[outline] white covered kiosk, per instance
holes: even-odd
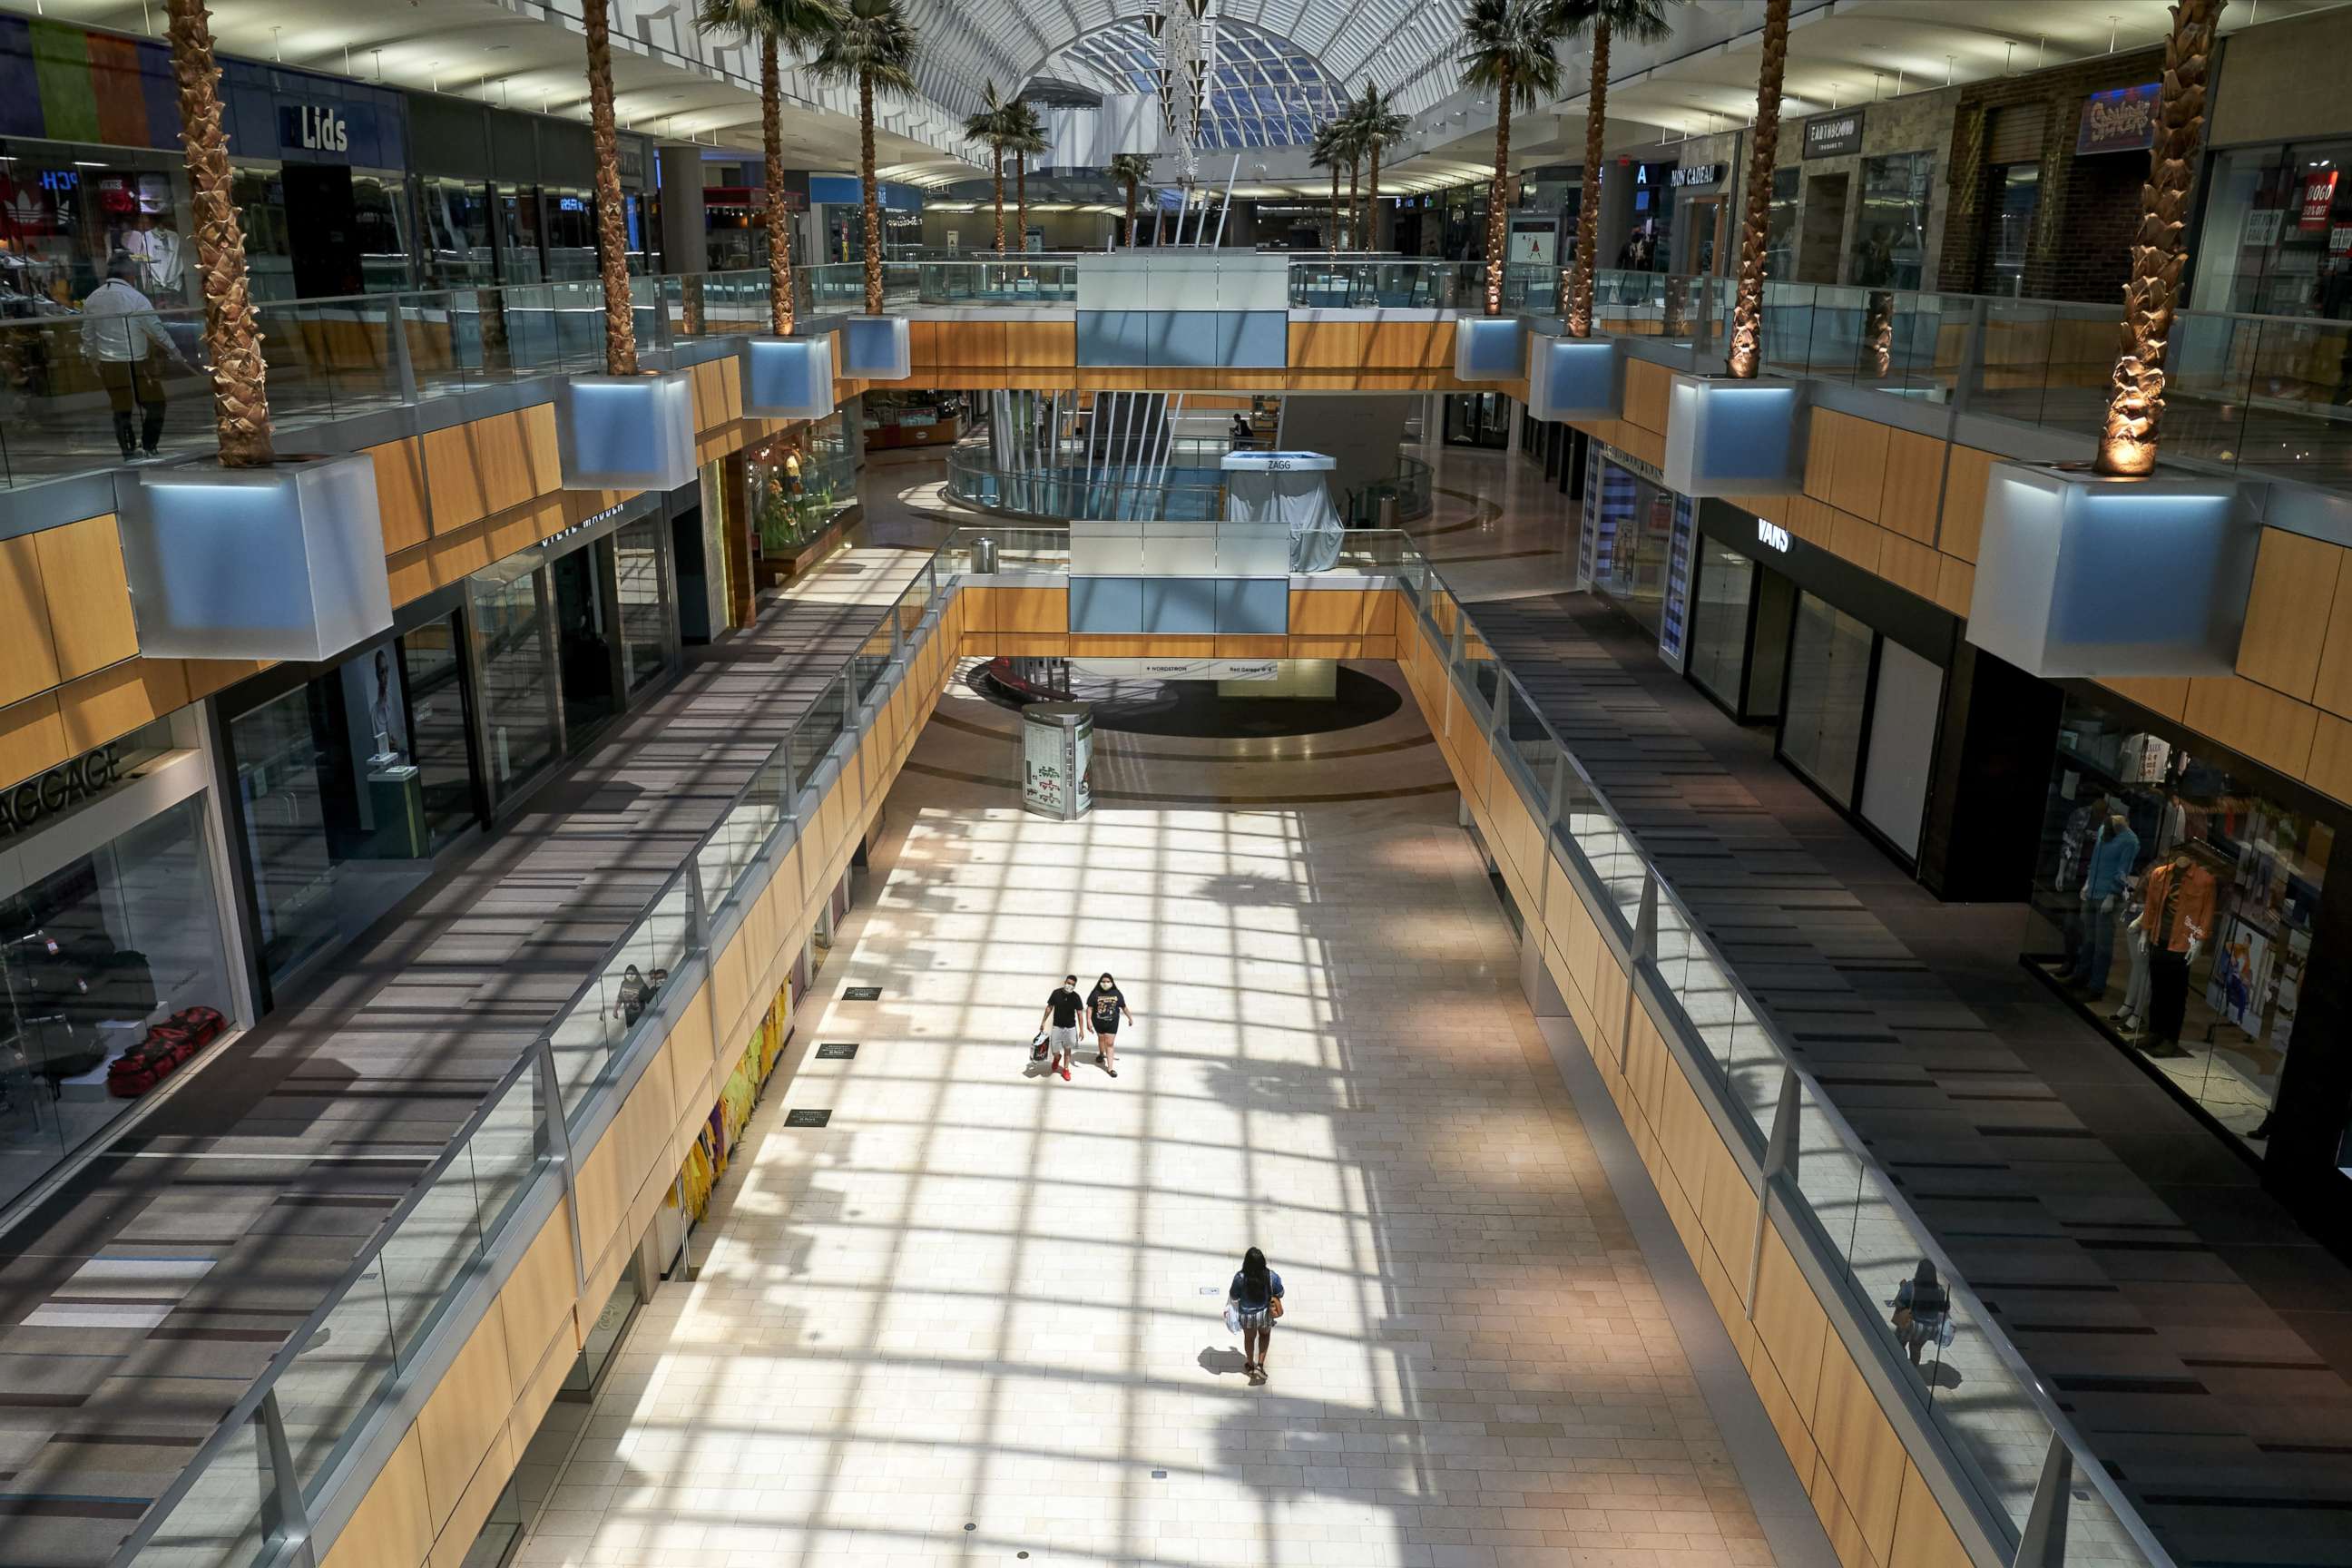
[[[1290,571],[1307,573],[1328,571],[1337,563],[1345,529],[1330,496],[1330,474],[1336,470],[1337,459],[1320,453],[1239,451],[1226,454],[1222,462],[1225,491],[1225,520],[1231,521],[1286,524],[1290,539]]]

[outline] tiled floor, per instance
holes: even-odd
[[[1444,786],[1444,766],[1412,709],[1268,761],[1238,743],[1098,734],[1099,806],[1085,822],[1050,825],[1017,810],[1011,717],[957,689],[912,752],[860,904],[796,1040],[701,1233],[698,1282],[667,1287],[644,1313],[521,1559],[524,1564],[1099,1563],[1580,1564],[1654,1568],[1773,1561],[1626,1223],[1517,993],[1514,942]],[[1024,1051],[1047,991],[1066,970],[1115,973],[1139,1011],[1112,1079],[1083,1055],[1069,1084],[1031,1068]],[[1251,1388],[1219,1314],[1225,1282],[1247,1245],[1265,1246],[1288,1292],[1266,1386]],[[830,1108],[824,1131],[782,1128],[787,1107]],[[804,1059],[814,1040],[858,1041],[853,1061]],[[878,1004],[835,1000],[857,983],[882,987]]]

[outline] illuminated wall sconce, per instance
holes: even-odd
[[[843,351],[842,374],[850,378],[873,381],[900,381],[908,378],[911,369],[910,324],[904,318],[855,316],[848,318],[840,330]]]
[[[555,378],[561,483],[565,489],[628,489],[668,491],[697,479],[694,403],[691,373],[680,370],[645,376],[575,375]]]
[[[313,662],[331,658],[392,627],[392,614],[373,462],[364,455],[289,459],[265,468],[237,469],[199,466],[144,469],[120,524],[123,558],[142,657]]]
[[[1736,379],[1727,375],[1676,373],[1671,379],[1662,473],[1668,489],[1692,498],[1790,494],[1802,489],[1807,446],[1807,403],[1802,384],[1781,377]]]
[[[1528,358],[1528,415],[1540,421],[1617,419],[1622,416],[1624,372],[1622,353],[1617,342],[1609,337],[1575,338],[1538,334],[1530,337]]]
[[[2259,542],[2260,527],[2232,479],[2161,473],[2150,478],[2105,478],[2084,468],[2001,461],[1989,478],[1967,635],[1969,641],[2035,676],[2047,679],[2219,676],[2234,671]]]
[[[1525,322],[1517,317],[1461,317],[1456,320],[1454,374],[1456,380],[1466,382],[1497,382],[1517,380],[1526,371]]]
[[[744,412],[747,416],[769,418],[821,419],[835,412],[832,339],[830,333],[809,338],[757,336],[745,339],[740,358]]]

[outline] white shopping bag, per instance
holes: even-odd
[[[1223,1308],[1223,1321],[1229,1333],[1238,1337],[1241,1332],[1241,1327],[1239,1308],[1229,1299]]]

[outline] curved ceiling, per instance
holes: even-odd
[[[1411,91],[1433,58],[1450,55],[1456,45],[1464,0],[1227,0],[1214,5],[1220,42],[1229,35],[1286,40],[1332,84],[1376,81],[1386,90]],[[1144,17],[1160,9],[1152,0],[912,0],[909,13],[929,43],[948,42],[969,65],[967,73],[1008,91],[1039,75],[1055,75],[1049,65],[1092,35],[1116,28],[1142,34]]]
[[[1221,19],[1199,141],[1205,150],[1296,145],[1310,141],[1317,126],[1337,113],[1339,92],[1314,59],[1294,43],[1232,19]],[[1127,19],[1083,37],[1048,62],[1045,81],[1032,80],[1032,89],[1072,84],[1107,94],[1155,93],[1159,51],[1142,19]]]

